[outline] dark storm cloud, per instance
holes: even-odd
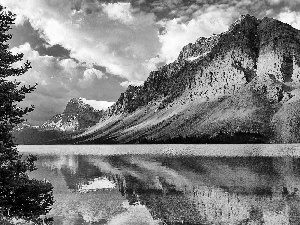
[[[39,31],[34,29],[29,21],[30,20],[25,20],[23,24],[20,24],[16,26],[14,26],[10,33],[12,34],[12,38],[10,41],[10,46],[13,47],[17,47],[26,43],[29,43],[32,49],[36,50],[39,54],[43,56],[45,55],[64,58],[70,58],[70,51],[66,49],[60,45],[55,45],[51,46],[45,39],[43,39]]]
[[[33,28],[29,20],[25,20],[23,24],[22,25],[14,26],[13,25],[13,29],[9,32],[12,34],[12,39],[10,40],[10,44],[12,47],[16,47],[25,43],[29,43],[34,49],[47,43],[42,37],[41,39],[39,32]]]
[[[70,58],[70,50],[65,49],[65,48],[58,44],[52,46],[42,45],[37,47],[34,49],[38,51],[41,56],[45,55],[57,57],[66,58]]]
[[[106,67],[99,66],[97,65],[93,65],[93,69],[94,68],[104,73],[108,72],[107,71]]]

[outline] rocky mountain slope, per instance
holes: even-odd
[[[195,143],[287,143],[300,141],[300,101],[299,97],[300,69],[300,32],[289,25],[270,18],[258,19],[249,15],[244,15],[229,27],[228,31],[208,38],[199,38],[195,43],[185,46],[175,61],[152,72],[142,86],[129,86],[125,93],[121,94],[117,102],[106,111],[100,122],[72,140],[76,143],[145,143],[149,142],[164,143],[190,142]]]

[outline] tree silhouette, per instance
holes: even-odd
[[[13,64],[19,62],[23,59],[23,54],[19,54],[13,55],[9,50],[9,45],[7,42],[11,39],[12,35],[8,33],[14,23],[15,15],[5,9],[0,4],[0,224],[9,224],[12,218],[22,219],[27,221],[31,221],[37,224],[42,223],[39,215],[44,215],[49,211],[53,201],[52,185],[46,181],[40,181],[33,179],[29,179],[27,172],[35,170],[34,162],[37,157],[31,156],[24,160],[17,150],[11,134],[13,127],[25,120],[22,116],[33,110],[33,106],[24,108],[17,107],[17,103],[22,101],[27,93],[32,92],[36,86],[21,86],[21,83],[16,80],[12,81],[12,77],[22,75],[28,71],[31,67],[29,61],[25,62],[22,66],[18,67]]]

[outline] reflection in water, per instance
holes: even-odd
[[[55,187],[55,198],[56,202],[51,212],[57,224],[240,224],[300,224],[300,163],[299,158],[287,157],[212,157],[190,156],[142,155],[113,155],[109,156],[81,155],[41,155],[37,165],[39,169],[31,174],[35,177],[48,179]]]

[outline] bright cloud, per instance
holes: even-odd
[[[206,37],[210,36],[214,33],[220,33],[226,31],[233,19],[239,16],[238,12],[235,8],[231,7],[227,8],[223,8],[218,6],[211,6],[203,11],[197,11],[193,19],[186,23],[182,23],[180,19],[175,19],[168,21],[160,22],[166,28],[166,32],[159,36],[160,40],[162,44],[161,53],[161,57],[164,57],[167,63],[174,61],[178,56],[182,48],[189,43],[193,43],[200,37]]]
[[[125,24],[130,24],[134,19],[132,15],[132,11],[131,4],[129,3],[110,3],[106,4],[103,4],[103,11],[107,13],[108,17],[114,20],[118,20]]]
[[[150,71],[145,67],[143,63],[150,59],[158,53],[160,48],[160,43],[157,35],[158,31],[155,21],[155,16],[151,13],[148,14],[132,9],[130,3],[114,3],[93,5],[93,7],[99,9],[89,14],[81,10],[79,11],[72,10],[73,6],[71,1],[63,1],[55,0],[51,1],[43,0],[25,0],[21,2],[17,0],[1,0],[0,2],[10,10],[19,15],[19,18],[28,18],[34,28],[40,30],[40,33],[51,45],[58,44],[71,51],[71,56],[82,62],[99,65],[107,68],[108,72],[124,77],[130,80],[134,79],[143,80],[147,77]]]
[[[22,45],[21,46],[12,48],[11,51],[13,54],[22,53],[26,54],[28,60],[37,60],[35,59],[39,58],[39,53],[36,51],[32,51],[31,47],[29,43],[26,43]],[[49,56],[46,56],[42,59],[45,61],[47,61],[53,57]],[[24,63],[22,62],[18,62],[16,66],[20,66]]]
[[[63,59],[59,62],[60,64],[63,68],[64,68],[66,72],[68,72],[76,68],[78,65],[73,59]]]
[[[298,12],[291,12],[290,10],[286,9],[285,11],[281,12],[278,16],[278,20],[282,21],[282,22],[290,24],[292,26],[297,29],[300,29],[300,13]]]
[[[90,69],[86,69],[84,72],[84,79],[90,79],[94,78],[101,79],[103,77],[103,73],[100,71],[93,68],[88,68]]]
[[[84,103],[89,105],[93,107],[94,109],[101,110],[105,110],[107,109],[115,103],[115,102],[100,101],[92,100],[88,100],[84,98],[81,98]]]
[[[104,73],[100,71],[93,68],[88,68],[84,71],[82,79],[81,77],[78,84],[83,88],[90,88],[93,84],[94,83],[98,81],[103,78]]]

